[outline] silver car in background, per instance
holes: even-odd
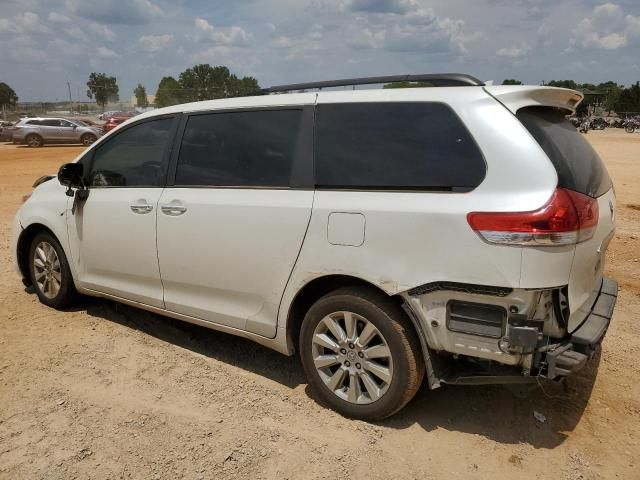
[[[38,118],[31,118],[22,120],[13,127],[13,134],[12,139],[13,143],[19,143],[26,144],[31,147],[40,147],[47,143],[81,143],[86,146],[90,145],[103,135],[102,129],[90,126],[79,120],[70,120],[62,118],[44,117]]]

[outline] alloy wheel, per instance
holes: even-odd
[[[27,140],[27,144],[31,147],[39,147],[41,144],[41,140],[36,136],[30,136]]]
[[[347,311],[338,311],[325,316],[316,326],[312,339],[312,353],[314,365],[325,386],[341,399],[354,404],[369,404],[381,398],[388,390],[393,377],[393,361],[387,341],[374,324],[361,315]]]
[[[34,275],[34,279],[39,289],[45,297],[52,299],[56,297],[60,290],[62,282],[62,277],[60,260],[56,251],[50,243],[43,241],[36,246],[33,259]]]

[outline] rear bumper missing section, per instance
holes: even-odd
[[[543,376],[550,379],[559,379],[579,370],[586,364],[601,343],[608,329],[614,310],[618,292],[618,285],[615,280],[608,278],[603,278],[600,291],[590,313],[583,322],[570,336],[567,340],[552,350],[547,352],[546,357],[547,368]]]

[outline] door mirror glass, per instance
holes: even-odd
[[[58,179],[61,184],[70,188],[80,188],[83,183],[82,179],[83,173],[83,165],[80,163],[68,163],[61,166],[58,173]]]

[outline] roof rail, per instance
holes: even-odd
[[[364,85],[381,84],[404,82],[427,82],[437,87],[454,86],[483,86],[485,83],[474,77],[466,74],[454,73],[445,73],[443,74],[430,74],[398,75],[356,78],[333,80],[294,84],[273,86],[262,90],[263,93],[273,93],[297,90],[320,89],[333,87],[348,86]]]

